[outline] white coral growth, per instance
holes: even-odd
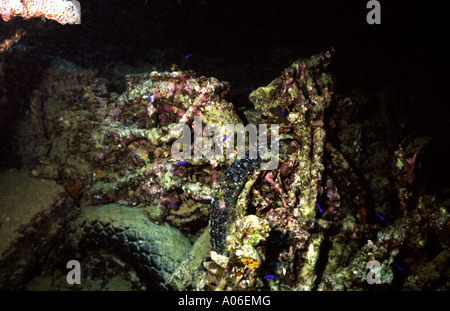
[[[41,17],[54,20],[62,24],[80,24],[81,18],[80,7],[78,1],[58,0],[0,0],[0,14],[5,21],[8,21],[12,17],[17,15],[27,19],[34,17]]]

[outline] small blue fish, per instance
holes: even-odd
[[[189,58],[189,57],[193,55],[191,54],[187,54],[189,55],[185,56],[185,59]]]
[[[397,267],[399,269],[402,271],[403,271],[403,267],[402,269],[398,264],[394,262],[394,263]]]
[[[126,130],[127,129],[125,125],[123,125],[123,129]]]
[[[80,96],[77,96],[76,99],[79,99]]]
[[[384,221],[385,219],[380,215],[376,213],[376,215]]]
[[[223,138],[222,142],[225,142],[226,139],[232,135],[228,135],[224,138]]]
[[[283,117],[284,115],[283,110],[280,110],[282,115]]]
[[[150,102],[152,102],[152,100],[150,96],[146,91],[145,93],[148,97]]]
[[[264,279],[270,278],[275,279],[275,276],[271,275],[267,275],[263,277],[265,278]]]
[[[175,165],[175,166],[182,165],[187,163],[187,161],[182,161],[176,164]]]
[[[321,209],[319,204],[317,202],[317,205],[319,209],[319,210],[323,215],[323,213],[322,209]]]
[[[176,207],[176,205],[174,204],[166,204],[169,206]]]

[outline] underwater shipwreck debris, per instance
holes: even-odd
[[[11,287],[1,284],[0,288],[16,289],[30,286],[19,281],[54,275],[62,259],[75,255],[88,266],[100,258],[137,274],[138,281],[129,281],[138,289],[201,290],[367,290],[448,288],[445,282],[448,261],[449,229],[448,202],[439,202],[432,196],[422,195],[417,180],[422,152],[427,140],[400,141],[392,132],[372,130],[385,122],[379,115],[363,122],[356,117],[365,96],[343,96],[336,93],[333,76],[327,71],[334,52],[330,50],[295,62],[270,83],[255,90],[248,96],[254,107],[245,111],[246,120],[252,124],[279,124],[279,166],[271,170],[260,169],[260,158],[227,159],[226,157],[210,160],[203,158],[173,159],[171,146],[181,133],[172,130],[177,123],[195,127],[195,117],[200,116],[204,124],[242,124],[232,104],[223,99],[230,85],[214,78],[198,77],[187,71],[157,72],[125,75],[126,91],[120,94],[110,91],[110,81],[84,69],[65,70],[50,68],[33,96],[33,101],[43,104],[30,112],[34,133],[31,139],[36,148],[24,163],[35,178],[50,179],[65,187],[65,197],[60,206],[70,210],[57,232],[68,237],[67,244],[53,238],[45,245],[53,247],[40,274],[33,275],[6,257],[0,257],[0,270],[4,276],[15,275],[17,281]],[[367,263],[373,260],[379,261],[379,285],[367,283]],[[32,243],[31,225],[19,229]],[[223,146],[233,141],[229,134],[219,138]],[[96,271],[90,277],[115,277],[111,274]],[[6,254],[20,254],[12,243]],[[43,119],[40,109],[50,112]],[[30,222],[42,224],[46,218]],[[390,150],[386,145],[399,147]]]

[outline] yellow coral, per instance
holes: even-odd
[[[256,261],[250,258],[240,258],[243,263],[248,267],[253,270],[257,269],[259,267],[259,263]]]

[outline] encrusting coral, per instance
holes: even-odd
[[[369,95],[355,91],[346,97],[336,93],[333,76],[327,71],[333,55],[333,50],[295,62],[268,85],[258,88],[249,95],[254,108],[243,112],[247,122],[256,125],[267,124],[279,126],[278,167],[266,170],[260,166],[262,159],[189,157],[182,160],[174,158],[172,148],[180,133],[172,130],[177,124],[193,128],[206,124],[244,124],[231,103],[224,100],[230,84],[213,78],[197,77],[190,71],[156,72],[126,75],[116,82],[70,64],[64,69],[53,67],[46,72],[39,87],[30,96],[33,133],[24,165],[34,177],[53,179],[66,188],[68,202],[76,202],[82,214],[67,231],[71,242],[53,247],[47,265],[51,269],[62,255],[80,248],[106,249],[126,259],[136,267],[141,280],[158,277],[157,284],[147,283],[147,288],[186,290],[353,290],[449,288],[442,281],[448,273],[449,221],[449,201],[439,202],[433,195],[423,195],[417,182],[421,177],[420,163],[428,138],[401,140],[387,127],[381,131],[387,121],[380,115],[361,120],[359,110],[370,104]],[[367,264],[378,260],[379,284],[369,284]],[[232,145],[232,138],[224,135],[221,145]],[[195,138],[185,149],[195,151]],[[247,157],[253,150],[248,139]],[[151,236],[148,227],[155,228]]]
[[[80,24],[81,20],[81,14],[78,1],[58,0],[2,0],[0,6],[0,14],[4,21],[8,21],[15,16],[20,16],[26,19],[37,17],[40,17],[54,20],[62,24]]]

